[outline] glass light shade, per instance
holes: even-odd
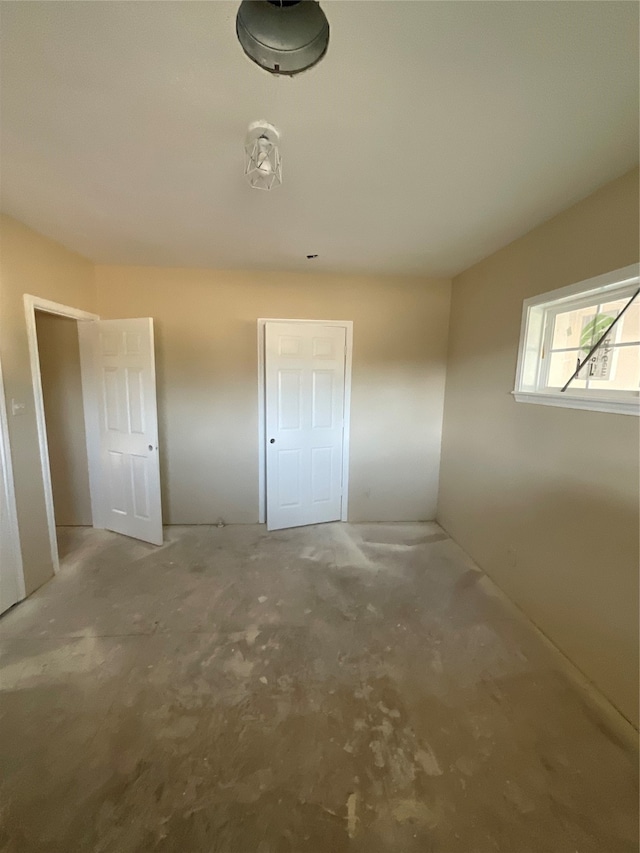
[[[262,136],[248,142],[245,147],[246,157],[245,174],[251,187],[258,189],[269,190],[282,183],[282,171],[280,154],[277,145],[264,136]]]

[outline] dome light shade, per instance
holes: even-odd
[[[249,127],[245,147],[245,175],[251,187],[257,189],[269,190],[282,184],[282,164],[278,144],[280,135],[273,125],[263,121],[253,123]]]
[[[242,0],[236,18],[236,30],[238,39],[248,57],[267,71],[275,74],[294,75],[316,64],[325,55],[329,40],[329,23],[317,0]]]

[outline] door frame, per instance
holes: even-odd
[[[0,451],[2,474],[2,480],[0,484],[3,494],[2,498],[5,502],[8,519],[9,535],[9,545],[13,558],[8,570],[13,573],[17,582],[18,602],[26,598],[26,591],[18,522],[9,432],[5,390],[2,369],[2,364],[0,359]]]
[[[52,562],[55,574],[59,571],[59,558],[56,531],[55,517],[44,404],[37,335],[36,318],[36,310],[55,315],[69,318],[79,321],[94,321],[100,319],[99,315],[81,310],[32,295],[24,294],[25,316],[29,350],[32,387],[34,399],[41,467]],[[87,430],[87,444],[94,439]],[[93,502],[92,502],[92,518],[95,525]]]
[[[353,337],[353,320],[294,319],[280,318],[258,318],[257,323],[258,355],[258,480],[259,502],[259,523],[266,523],[266,434],[265,355],[265,323],[317,324],[345,328],[346,338],[344,400],[344,422],[342,450],[342,483],[341,522],[348,522],[349,476],[350,433],[352,371]]]

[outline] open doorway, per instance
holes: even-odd
[[[56,572],[60,569],[59,545],[66,555],[79,538],[68,532],[92,527],[110,530],[155,544],[163,543],[158,440],[153,323],[151,318],[102,320],[96,315],[26,294],[24,299],[34,399],[52,563]]]
[[[83,531],[93,525],[84,413],[78,325],[78,319],[35,309],[35,320],[40,377],[46,434],[58,556],[62,565],[81,544]]]
[[[47,386],[54,384],[56,373],[60,370],[65,376],[64,382],[65,392],[49,388],[49,419],[57,442],[55,462],[56,478],[61,481],[65,466],[84,467],[84,475],[88,476],[87,443],[74,449],[74,462],[70,463],[61,458],[61,449],[69,440],[69,429],[59,422],[64,419],[65,413],[61,400],[75,396],[80,412],[80,418],[84,420],[82,388],[79,395],[74,381],[80,362],[78,339],[78,322],[86,324],[99,319],[97,315],[27,294],[24,295],[25,314],[38,436],[52,564],[56,573],[60,567],[56,518],[52,481],[52,468],[50,457],[41,366],[42,361],[47,379]],[[48,318],[60,319],[69,323],[63,327],[49,325]],[[84,511],[88,513],[88,524],[92,526],[92,502],[90,498]],[[74,426],[71,434],[78,435],[77,415],[74,411]],[[60,481],[58,491],[61,497],[64,493],[64,485]],[[39,337],[43,338],[43,355],[41,360]],[[60,337],[61,354],[54,353]],[[76,473],[75,478],[76,482],[82,477],[83,473]],[[63,512],[63,504],[59,501],[59,510]],[[64,441],[58,437],[66,433]],[[52,358],[56,366],[49,364]]]

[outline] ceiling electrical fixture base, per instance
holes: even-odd
[[[246,55],[262,68],[274,74],[294,75],[315,65],[326,53],[329,41],[329,23],[317,0],[242,0],[236,18],[236,31],[238,39]]]

